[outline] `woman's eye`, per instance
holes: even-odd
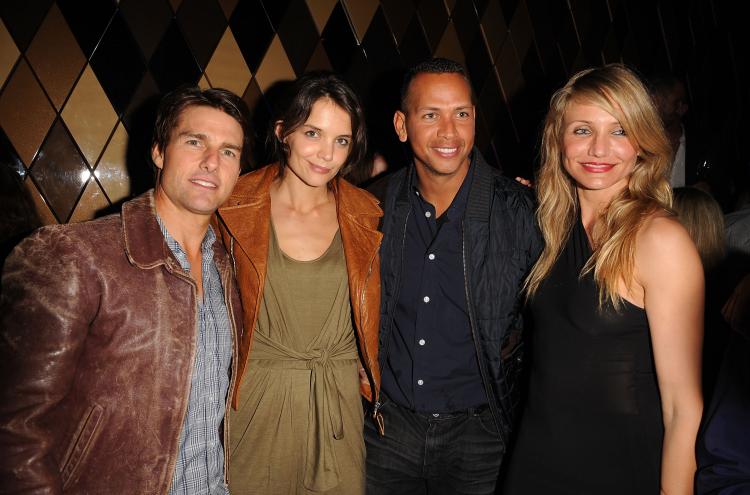
[[[615,135],[620,136],[625,136],[626,134],[625,130],[621,128],[619,128],[613,131],[614,136]]]
[[[338,144],[342,146],[348,146],[350,142],[351,141],[347,138],[339,138],[336,140],[337,144]]]
[[[590,133],[588,129],[586,128],[576,128],[573,130],[573,134],[578,135],[587,135]]]
[[[308,137],[317,137],[318,133],[316,131],[310,130],[306,130],[308,131],[305,131],[304,135]]]

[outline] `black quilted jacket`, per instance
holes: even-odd
[[[510,433],[518,400],[519,378],[522,360],[522,320],[520,312],[523,301],[520,292],[524,279],[541,251],[542,242],[534,217],[534,203],[529,189],[502,175],[486,163],[478,151],[474,149],[472,170],[474,175],[462,224],[463,259],[467,305],[482,378],[496,425],[506,442]],[[380,249],[382,294],[381,305],[380,358],[381,369],[386,363],[395,307],[399,292],[406,224],[410,209],[407,193],[410,189],[408,168],[404,168],[374,184],[370,189],[381,201],[384,213],[381,229],[384,235]]]

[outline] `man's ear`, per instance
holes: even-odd
[[[158,169],[162,169],[163,167],[164,157],[158,145],[159,144],[153,144],[151,151],[151,156],[152,160]]]
[[[402,142],[406,142],[408,138],[405,122],[406,118],[405,114],[401,110],[397,110],[394,115],[393,120],[393,124],[399,140]]]

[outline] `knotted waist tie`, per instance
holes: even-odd
[[[310,370],[310,397],[308,417],[308,425],[307,452],[304,479],[305,488],[315,491],[325,491],[337,486],[339,482],[339,470],[332,440],[341,440],[344,436],[339,386],[335,378],[334,368],[351,365],[358,360],[357,347],[350,342],[341,342],[328,349],[317,349],[306,352],[297,352],[256,332],[252,360],[255,365],[264,368],[302,370]]]

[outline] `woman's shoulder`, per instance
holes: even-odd
[[[647,274],[658,276],[665,274],[673,269],[682,271],[693,268],[701,269],[701,262],[696,248],[688,232],[675,216],[665,211],[660,211],[649,214],[640,227],[636,239],[636,263],[641,266],[639,271],[642,275]]]
[[[674,214],[664,211],[656,211],[648,214],[639,228],[637,237],[638,247],[658,251],[667,250],[683,244],[687,244],[694,247],[691,239],[687,231]]]

